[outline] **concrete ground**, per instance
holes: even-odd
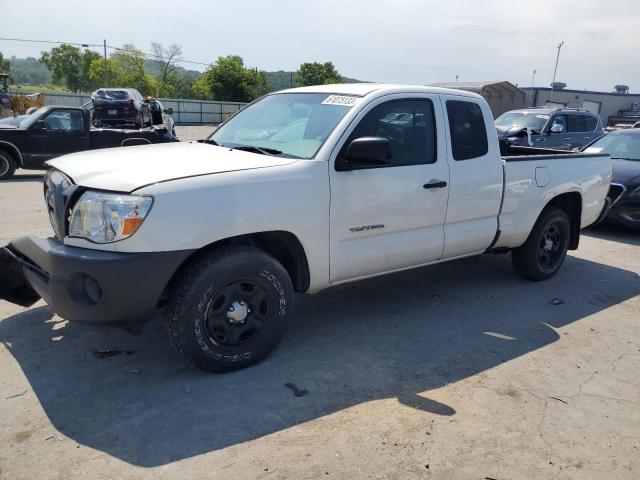
[[[312,296],[299,296],[296,318],[280,348],[263,363],[243,371],[220,375],[207,374],[185,365],[169,347],[161,319],[154,319],[137,337],[117,329],[67,323],[51,313],[42,302],[27,309],[0,302],[0,479],[225,479],[551,479],[640,479],[640,235],[606,227],[584,231],[580,250],[571,253],[560,273],[550,281],[535,284],[519,278],[511,268],[509,256],[482,256],[333,288]],[[42,203],[41,175],[20,171],[14,180],[0,183],[0,244],[24,234],[49,235],[50,229]],[[100,359],[92,351],[111,348],[124,353]],[[290,382],[310,393],[298,398],[284,384]]]

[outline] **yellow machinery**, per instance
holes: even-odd
[[[0,118],[4,118],[14,116],[27,114],[27,110],[44,106],[44,101],[45,97],[43,93],[26,94],[10,93],[8,87],[9,76],[0,72]]]

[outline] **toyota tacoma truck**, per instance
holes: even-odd
[[[44,199],[55,235],[50,238],[20,237],[1,250],[2,298],[27,306],[42,297],[61,318],[77,322],[130,325],[147,320],[154,312],[164,311],[170,340],[178,352],[196,366],[213,371],[233,370],[260,361],[278,344],[293,313],[295,293],[313,293],[338,284],[488,252],[510,252],[515,269],[526,278],[538,281],[550,278],[560,269],[568,250],[578,248],[581,229],[595,222],[605,214],[612,167],[608,155],[514,147],[502,157],[489,105],[477,94],[433,87],[355,84],[306,87],[269,94],[242,109],[202,141],[75,153],[51,161],[44,182]]]

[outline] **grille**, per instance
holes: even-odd
[[[609,191],[607,195],[611,200],[611,205],[614,205],[620,198],[624,193],[626,189],[623,185],[617,184],[611,184]]]

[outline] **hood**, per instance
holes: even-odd
[[[496,126],[497,133],[499,137],[507,137],[514,136],[525,130],[524,127],[518,126],[514,126],[500,127]]]
[[[631,160],[613,159],[612,161],[612,171],[613,175],[612,180],[613,183],[622,183],[633,179],[636,177],[640,177],[640,161]]]
[[[296,162],[296,159],[264,155],[194,142],[184,143],[178,142],[138,146],[112,148],[75,153],[52,160],[46,164],[62,171],[78,185],[97,189],[130,192],[146,185],[188,177],[285,165]]]

